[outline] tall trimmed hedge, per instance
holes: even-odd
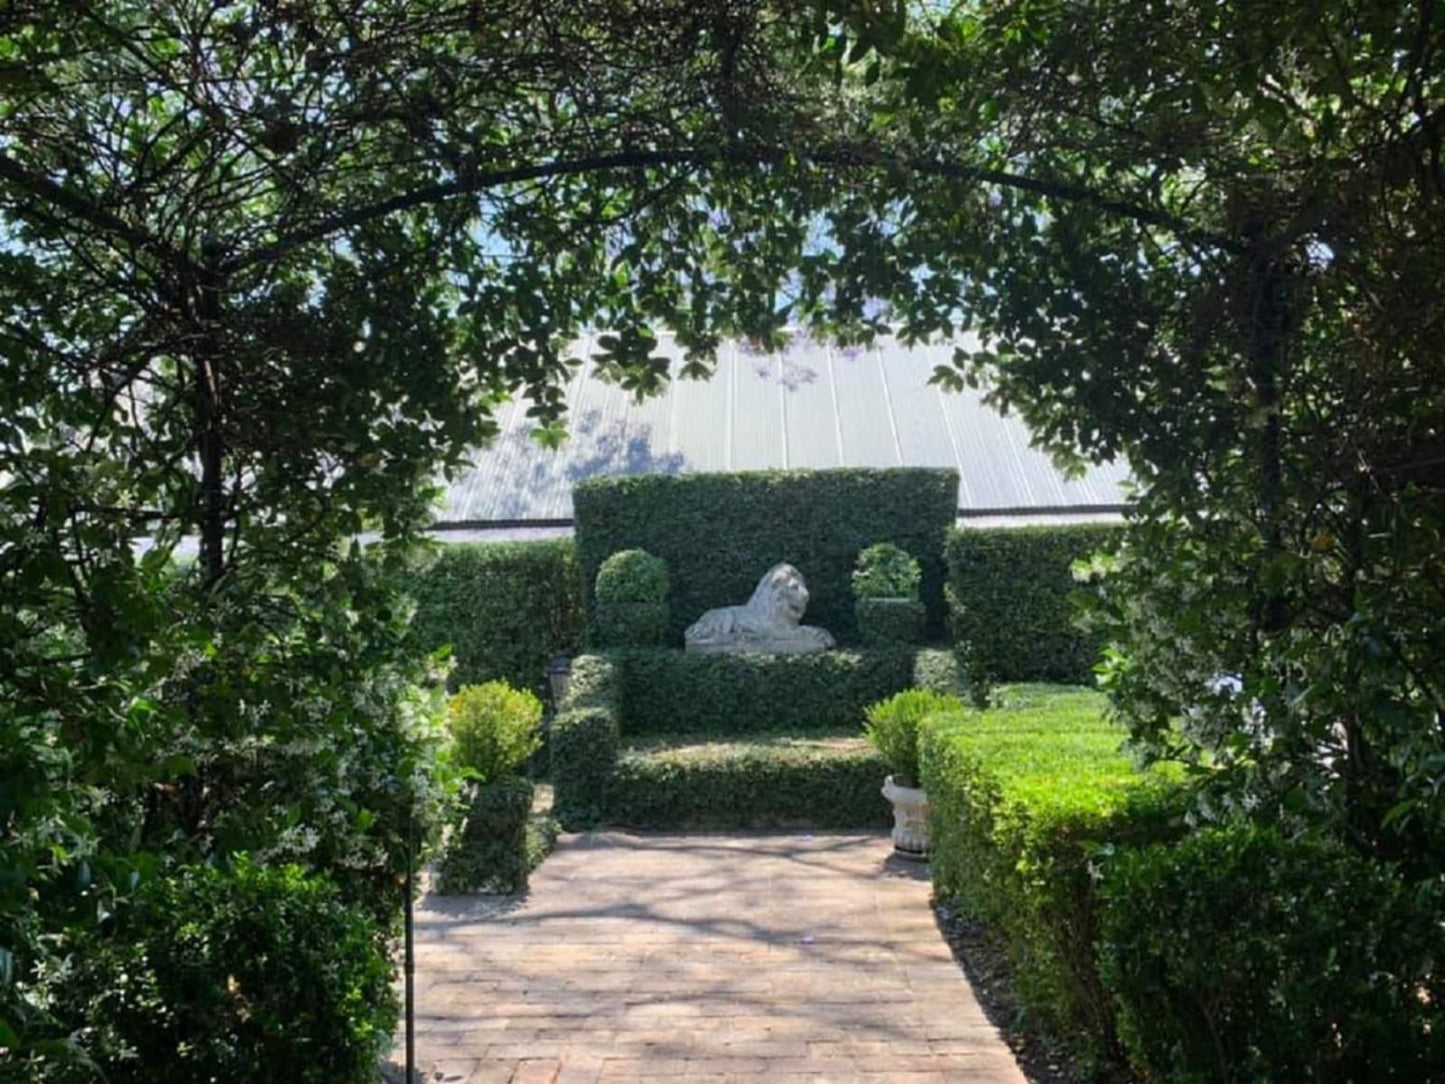
[[[956,517],[958,476],[953,470],[911,469],[760,472],[607,478],[581,482],[574,490],[577,547],[590,614],[592,605],[592,584],[603,559],[618,550],[641,548],[666,560],[672,577],[672,615],[668,641],[680,645],[683,630],[708,609],[745,602],[765,571],[779,562],[793,563],[805,576],[811,597],[805,623],[823,626],[844,642],[857,641],[850,577],[859,552],[881,541],[893,542],[918,558],[923,570],[921,597],[928,607],[931,631],[944,629],[942,538]]]
[[[1074,627],[1074,606],[1068,596],[1080,587],[1070,574],[1073,561],[1115,544],[1120,528],[1109,524],[1081,524],[979,529],[963,527],[950,530],[945,547],[951,624],[954,640],[969,669],[993,681],[1033,681],[1093,684],[1092,671],[1103,645]]]
[[[446,544],[411,571],[405,588],[418,605],[412,629],[420,647],[428,651],[450,643],[456,664],[450,683],[453,688],[502,678],[515,686],[543,691],[545,663],[553,656],[579,651],[582,627],[581,594],[575,547],[570,539],[540,541]]]

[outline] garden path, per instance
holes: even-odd
[[[608,832],[564,837],[521,899],[427,896],[417,912],[417,1064],[457,1084],[511,1084],[674,1080],[705,1084],[725,1081],[812,1084],[823,1081],[1020,1084],[1025,1080],[998,1032],[989,1024],[934,921],[925,870],[893,857],[887,836],[873,833],[760,833],[647,835]]]

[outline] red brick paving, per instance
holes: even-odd
[[[608,832],[563,838],[522,900],[427,896],[417,911],[417,1047],[419,1068],[439,1070],[450,1084],[598,1084],[602,1082],[870,1082],[1024,1084],[1013,1056],[982,1012],[934,923],[925,871],[892,856],[888,838],[873,833],[638,835]]]

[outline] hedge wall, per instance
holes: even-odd
[[[1103,696],[1089,691],[1025,686],[998,690],[998,708],[932,717],[920,732],[921,776],[932,807],[933,847],[931,867],[936,893],[1000,935],[1015,966],[1018,992],[1031,1014],[1086,1058],[1118,1065],[1122,1060],[1112,1001],[1101,982],[1096,959],[1099,907],[1094,867],[1099,849],[1171,840],[1181,834],[1185,792],[1168,772],[1141,775],[1120,748],[1124,732],[1103,717]]]
[[[813,730],[861,727],[865,707],[913,685],[917,668],[930,675],[946,670],[947,652],[893,648],[858,651],[835,650],[815,654],[786,656],[697,654],[674,650],[612,652],[621,676],[623,734],[709,732],[738,734],[766,729]]]
[[[450,643],[456,664],[451,679],[452,688],[502,678],[516,686],[543,692],[546,661],[557,654],[574,654],[580,647],[582,623],[580,586],[575,547],[570,539],[540,541],[443,545],[407,575],[406,589],[418,606],[412,630],[421,648],[428,651]]]
[[[812,598],[804,621],[827,628],[844,643],[857,640],[850,578],[858,552],[877,542],[892,541],[918,558],[923,570],[922,597],[929,609],[931,631],[941,634],[944,626],[942,537],[956,517],[958,477],[955,471],[930,469],[842,470],[648,476],[588,480],[574,488],[576,536],[589,614],[593,582],[602,560],[615,551],[639,547],[667,560],[672,582],[670,642],[680,646],[683,630],[708,609],[745,602],[765,571],[779,562],[792,563],[803,573]]]
[[[775,827],[856,828],[886,827],[891,823],[891,809],[879,790],[888,768],[876,752],[860,738],[826,737],[807,738],[792,735],[759,737],[746,741],[711,741],[679,747],[675,743],[623,752],[608,783],[606,811],[607,820],[642,828],[762,828]]]
[[[948,579],[947,588],[954,641],[969,666],[993,681],[1032,681],[1093,684],[1092,668],[1098,660],[1102,644],[1074,628],[1070,593],[1080,588],[1069,571],[1073,561],[1115,543],[1120,528],[1109,523],[989,529],[957,528],[949,531],[945,549]]]

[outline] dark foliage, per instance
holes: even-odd
[[[989,529],[960,528],[949,533],[945,549],[948,574],[948,594],[955,642],[970,671],[989,681],[1042,681],[1066,683],[1093,683],[1092,669],[1100,660],[1102,645],[1097,638],[1077,629],[1070,595],[1081,588],[1070,572],[1072,563],[1113,544],[1121,532],[1108,524]]]
[[[1102,888],[1100,961],[1104,979],[1119,1008],[1120,1032],[1137,1069],[1152,1079],[1192,1084],[1225,1084],[1243,1080],[1412,1082],[1445,1079],[1445,950],[1438,885],[1409,886],[1388,866],[1361,857],[1330,841],[1284,839],[1272,831],[1236,826],[1201,832],[1174,845],[1124,852],[1108,865]]]
[[[64,1016],[84,1022],[79,1043],[111,1084],[212,1084],[269,1084],[280,1079],[306,1084],[373,1084],[396,1012],[391,963],[376,929],[360,910],[343,905],[324,879],[308,876],[298,867],[259,868],[242,863],[230,872],[193,866],[146,886],[135,904],[120,911],[109,934],[94,933],[77,946],[74,971],[63,975],[55,993]],[[90,1073],[76,1065],[45,1079],[91,1080]]]
[[[514,775],[473,788],[464,822],[458,826],[443,855],[438,870],[438,889],[447,894],[474,891],[513,893],[525,891],[532,866],[528,835],[529,817],[534,795],[534,784],[529,780]]]
[[[449,643],[456,664],[450,680],[452,688],[501,678],[518,687],[542,692],[546,661],[559,654],[573,654],[580,648],[582,627],[579,578],[573,542],[563,539],[549,541],[444,545],[406,576],[403,587],[418,605],[412,628],[420,648],[430,651]]]
[[[855,604],[855,613],[860,642],[873,646],[920,643],[924,638],[926,618],[925,608],[921,602],[902,598],[859,598]]]

